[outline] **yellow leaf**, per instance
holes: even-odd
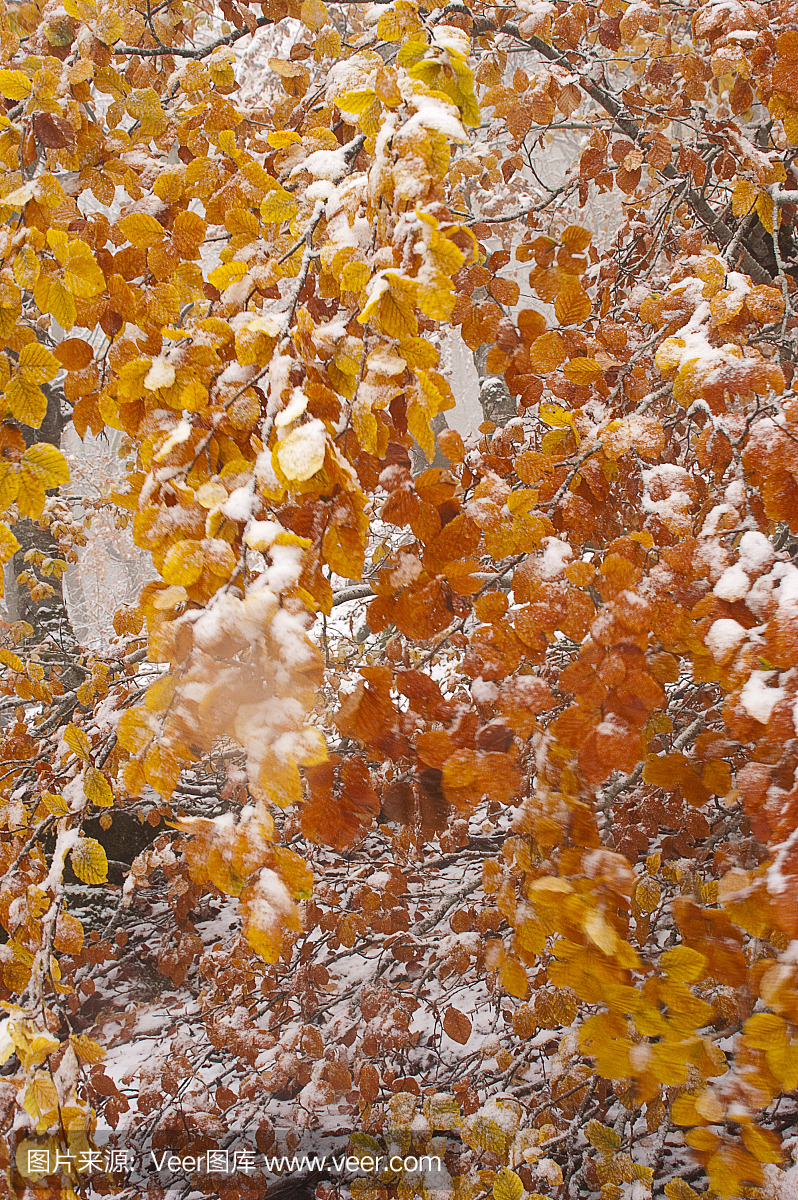
[[[260,204],[260,212],[264,224],[275,224],[290,220],[295,216],[298,209],[297,200],[287,191],[279,185],[275,189],[269,192]],[[306,4],[315,0],[305,0]],[[214,286],[221,286],[214,282]],[[242,266],[245,264],[236,264]]]
[[[175,692],[177,681],[175,675],[164,675],[151,684],[145,695],[145,705],[148,711],[155,713],[164,712],[170,705]]]
[[[370,279],[370,268],[367,263],[359,261],[354,261],[346,264],[343,269],[341,277],[341,285],[343,290],[355,292],[359,292],[364,288]]]
[[[166,583],[172,585],[189,586],[197,582],[201,575],[204,567],[205,557],[201,546],[198,542],[191,540],[183,540],[173,545],[169,550],[163,565],[162,576]]]
[[[697,981],[705,974],[707,966],[707,959],[702,953],[687,946],[679,946],[662,953],[659,961],[660,969],[672,980],[682,983],[692,983]]]
[[[94,1065],[100,1061],[105,1057],[106,1051],[100,1044],[86,1035],[76,1035],[72,1034],[70,1037],[70,1042],[80,1062]]]
[[[428,462],[432,462],[435,455],[435,444],[434,435],[430,426],[430,420],[421,404],[414,400],[407,406],[407,421],[409,431],[423,451]]]
[[[19,488],[19,480],[17,471],[10,464],[0,461],[0,513],[8,508],[16,499]]]
[[[74,297],[61,280],[52,276],[41,276],[35,285],[34,297],[41,311],[51,314],[65,331],[71,330],[75,325],[77,313]]]
[[[43,1129],[50,1122],[45,1119],[57,1111],[59,1104],[58,1094],[53,1080],[50,1075],[43,1072],[37,1072],[26,1091],[22,1107],[37,1121],[37,1126]]]
[[[358,318],[359,322],[363,325],[373,320],[387,335],[400,339],[415,337],[418,331],[418,324],[413,307],[415,301],[416,283],[395,271],[388,271],[373,279],[369,289],[369,298],[365,307]]]
[[[769,235],[773,237],[773,213],[774,205],[772,199],[768,193],[762,193],[758,195],[756,202],[756,212],[759,219]],[[780,213],[777,208],[778,220],[780,220]]]
[[[275,455],[279,469],[288,481],[304,481],[312,477],[323,466],[327,442],[326,429],[321,421],[315,419],[293,430],[276,446]]]
[[[20,545],[8,526],[0,521],[0,563],[4,563],[10,560],[16,552],[20,549]]]
[[[20,100],[26,98],[30,93],[32,89],[31,81],[22,71],[2,69],[0,73],[0,94],[11,100]]]
[[[311,32],[315,32],[321,29],[326,23],[328,19],[328,14],[326,6],[321,0],[304,0],[301,6],[300,15],[302,22]]]
[[[13,652],[3,647],[0,647],[0,664],[10,668],[19,673],[23,671],[23,664],[21,659]]]
[[[32,290],[39,276],[41,268],[36,254],[32,246],[25,245],[18,253],[14,261],[13,268],[14,277],[19,286],[27,290]]]
[[[56,229],[48,229],[46,237],[48,246],[53,252],[58,261],[62,266],[66,263],[68,256],[69,238],[67,232],[63,229]]]
[[[514,1171],[502,1168],[493,1185],[493,1194],[494,1200],[520,1200],[524,1192],[524,1187],[521,1179]]]
[[[155,734],[157,727],[155,719],[144,708],[138,707],[127,711],[122,714],[117,726],[117,737],[120,745],[135,755],[140,754],[151,742]]]
[[[9,1031],[13,1040],[17,1055],[24,1070],[28,1070],[32,1067],[40,1064],[51,1054],[56,1052],[60,1047],[58,1040],[46,1034],[39,1033],[30,1021],[14,1022],[9,1026]]]
[[[560,289],[555,300],[555,316],[560,325],[566,326],[581,323],[590,317],[592,306],[590,298],[582,287],[576,276],[566,275],[564,285]]]
[[[24,346],[19,355],[19,367],[26,380],[37,384],[52,380],[58,372],[59,364],[54,355],[38,342],[34,341]]]
[[[560,406],[549,402],[541,402],[539,406],[539,419],[545,424],[557,428],[571,428],[578,446],[580,437],[575,425],[574,415]]]
[[[33,477],[46,489],[54,488],[68,483],[70,478],[69,471],[66,460],[62,452],[56,447],[47,443],[37,443],[27,449],[23,455],[20,464],[23,471]]]
[[[732,193],[732,211],[735,217],[743,217],[754,208],[758,194],[757,186],[746,179],[738,179]]]
[[[168,799],[176,786],[181,772],[181,764],[171,749],[167,746],[154,745],[149,749],[144,761],[144,772],[146,780],[163,798]]]
[[[563,368],[563,373],[569,381],[579,386],[587,386],[598,380],[603,375],[603,369],[597,361],[591,358],[579,357],[568,361]]]
[[[519,960],[508,955],[502,964],[499,974],[499,982],[509,994],[523,1000],[528,993],[529,985],[526,970]]]
[[[27,474],[20,473],[19,478],[19,489],[16,502],[21,513],[36,520],[41,515],[44,509],[46,499],[45,490],[38,480]]]
[[[293,131],[281,130],[268,132],[266,139],[269,145],[277,149],[282,149],[301,141],[300,135]]]
[[[99,807],[107,807],[113,804],[113,792],[107,779],[103,773],[93,766],[87,766],[84,773],[83,783],[84,793],[91,802]]]
[[[123,236],[137,248],[147,249],[161,242],[165,236],[165,230],[155,217],[145,213],[133,213],[121,218],[118,223],[118,227]]]
[[[772,1132],[755,1125],[744,1125],[741,1131],[744,1144],[747,1150],[761,1163],[769,1163],[780,1164],[784,1157],[778,1140]]]
[[[620,942],[620,937],[597,909],[588,910],[584,919],[583,928],[588,938],[606,955],[613,955]]]
[[[5,388],[4,399],[13,417],[30,428],[39,428],[46,414],[47,408],[47,400],[44,394],[37,384],[27,379],[24,375],[20,374],[13,378]]]
[[[79,758],[85,762],[89,761],[91,748],[89,740],[85,732],[77,727],[73,723],[69,723],[64,731],[63,738],[70,750]]]
[[[434,320],[447,321],[451,318],[456,298],[450,279],[439,271],[428,285],[419,288],[417,296],[418,307],[426,316]]]
[[[51,1174],[52,1170],[50,1163],[55,1161],[54,1156],[57,1151],[63,1152],[61,1144],[52,1137],[45,1138],[39,1137],[28,1137],[20,1140],[17,1144],[15,1152],[16,1167],[21,1178],[36,1183],[43,1178]]]
[[[335,97],[335,104],[342,111],[356,115],[360,115],[371,108],[376,98],[375,92],[371,89],[354,90]]]
[[[621,1140],[617,1132],[613,1129],[604,1125],[596,1119],[590,1119],[584,1129],[585,1135],[592,1146],[604,1152],[611,1152],[619,1150],[621,1146]]]
[[[73,295],[83,299],[91,299],[104,291],[106,283],[104,275],[87,243],[80,240],[70,243],[64,277],[65,286]]]
[[[91,838],[80,838],[76,843],[71,852],[70,857],[71,866],[78,879],[87,884],[94,885],[106,882],[108,865],[105,850],[99,842]]]
[[[208,277],[208,282],[221,291],[225,290],[231,283],[239,281],[246,275],[248,269],[247,264],[235,260],[218,267],[211,271]]]

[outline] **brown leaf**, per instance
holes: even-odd
[[[463,1045],[467,1043],[471,1034],[472,1026],[471,1021],[467,1015],[453,1006],[449,1006],[444,1015],[443,1024],[444,1032],[454,1041]]]

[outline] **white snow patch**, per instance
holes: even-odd
[[[740,702],[750,716],[763,724],[767,724],[775,706],[784,696],[784,690],[779,687],[768,687],[768,681],[777,673],[774,671],[754,671],[746,682],[740,694]]]
[[[720,662],[726,659],[746,638],[746,630],[735,620],[728,618],[715,620],[706,637],[706,645],[716,662]]]

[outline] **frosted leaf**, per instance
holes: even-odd
[[[776,673],[773,671],[754,671],[744,686],[740,695],[740,702],[748,714],[756,720],[763,724],[767,724],[775,706],[784,696],[783,689],[778,687],[772,688],[767,686],[769,679]]]
[[[249,320],[244,324],[243,328],[253,331],[262,332],[269,337],[276,337],[282,332],[285,322],[285,318],[284,314],[266,314],[264,315],[259,315]]]
[[[324,424],[319,419],[314,419],[292,431],[279,443],[276,449],[277,463],[288,480],[304,481],[310,478],[322,467],[325,455],[327,436]]]
[[[192,427],[188,421],[182,420],[160,448],[156,457],[156,461],[162,461],[166,457],[173,447],[186,441],[191,435]],[[174,377],[174,368],[170,368]]]
[[[145,389],[155,391],[161,388],[171,387],[175,381],[175,367],[162,357],[158,356],[154,360],[143,382]]]
[[[743,569],[739,564],[735,564],[724,571],[714,588],[714,594],[720,599],[730,602],[742,599],[747,595],[750,588],[750,579]]]
[[[757,531],[747,531],[741,539],[739,546],[739,565],[745,570],[751,572],[761,570],[772,562],[775,556],[774,548],[768,538],[763,534]]]
[[[746,630],[735,620],[726,618],[715,621],[712,625],[706,638],[706,645],[716,662],[721,662],[727,659],[740,643],[746,639]]]
[[[307,408],[308,398],[300,388],[295,388],[287,405],[275,418],[275,425],[278,427],[286,427],[301,416]]]

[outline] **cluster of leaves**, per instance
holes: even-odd
[[[4,623],[0,749],[3,1115],[8,1178],[27,1196],[105,1193],[119,1180],[24,1168],[34,1135],[54,1150],[93,1146],[97,1128],[151,1115],[161,1145],[191,1148],[256,1118],[259,1150],[277,1143],[268,1105],[303,1129],[322,1119],[357,1123],[361,1158],[387,1145],[434,1155],[450,1136],[445,1185],[459,1197],[757,1197],[772,1200],[796,1184],[780,1134],[793,1125],[798,1073],[798,569],[789,557],[798,528],[795,247],[798,50],[793,3],[553,0],[424,9],[411,0],[370,7],[299,0],[146,3],[66,0],[63,7],[14,2],[0,12],[0,418],[0,554],[15,587],[45,605],[81,538],[58,434],[67,411],[80,437],[117,436],[129,468],[110,499],[155,567],[138,601],[115,615],[116,651],[93,655],[22,619]],[[75,916],[75,880],[114,895],[106,846],[117,815],[171,828],[134,860],[120,901],[151,903],[160,976],[196,997],[195,1018],[164,1029],[159,1054],[134,1077],[103,1068],[104,1043],[138,1037],[135,1008],[112,1035],[103,1005],[127,1003],[119,964],[136,960],[135,934]],[[465,437],[445,425],[455,404],[448,355],[465,346],[518,415]],[[363,1200],[436,1192],[442,1179],[409,1169],[353,1183]],[[246,103],[234,45],[258,37],[274,52]],[[558,139],[571,163],[556,186],[541,182],[542,149]],[[206,1183],[212,1194],[262,1196],[264,1180]],[[362,638],[336,619],[346,603],[366,619]],[[218,807],[199,812],[190,797],[211,794]]]

